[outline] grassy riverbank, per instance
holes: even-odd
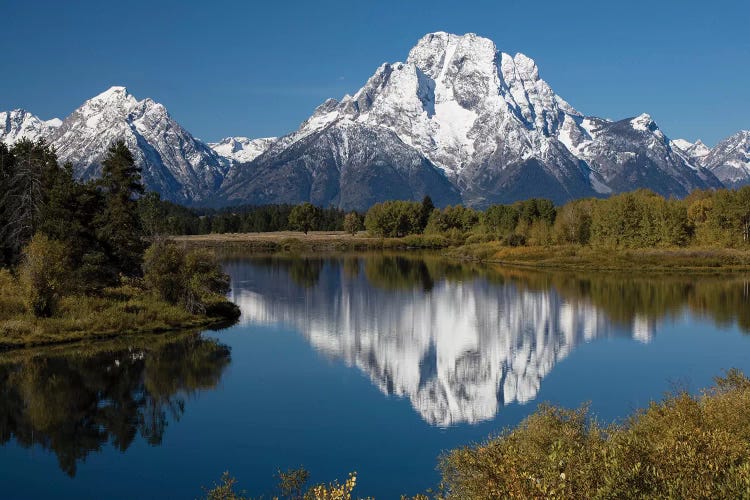
[[[221,325],[226,319],[188,313],[183,307],[164,302],[151,293],[133,286],[124,286],[106,289],[98,296],[76,295],[66,296],[61,299],[58,310],[52,317],[40,318],[29,312],[22,299],[23,295],[19,287],[7,273],[0,277],[0,350],[46,345],[63,344],[86,340],[204,328]]]
[[[381,238],[369,236],[365,231],[352,235],[342,232],[312,232],[306,235],[300,232],[272,232],[270,233],[218,234],[173,237],[174,241],[188,248],[211,248],[222,254],[238,252],[261,253],[278,253],[282,252],[303,254],[374,250],[402,250],[425,249],[440,250],[443,255],[455,259],[496,263],[509,266],[571,270],[682,272],[726,272],[750,270],[750,250],[704,247],[647,248],[639,249],[616,249],[576,245],[565,245],[510,247],[497,242],[472,243],[468,244],[439,235],[413,235],[401,238]]]

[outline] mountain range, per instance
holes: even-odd
[[[457,35],[440,32],[426,35],[412,48],[404,62],[382,64],[356,94],[325,101],[298,129],[280,138],[230,137],[215,143],[203,143],[174,120],[163,105],[149,99],[137,100],[123,87],[113,87],[87,101],[63,120],[43,120],[23,109],[0,113],[0,141],[10,145],[22,138],[47,140],[55,148],[61,162],[71,162],[79,179],[97,177],[108,145],[123,138],[141,167],[146,188],[159,192],[163,198],[189,205],[222,205],[312,202],[319,205],[361,210],[386,199],[420,199],[428,193],[438,206],[461,203],[478,208],[534,197],[547,197],[558,203],[581,197],[602,196],[647,187],[662,195],[682,197],[697,188],[736,187],[750,183],[750,131],[740,131],[710,149],[700,141],[671,140],[647,114],[615,121],[583,114],[557,95],[541,77],[534,61],[523,54],[510,55],[499,51],[491,40],[473,34]]]

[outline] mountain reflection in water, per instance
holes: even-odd
[[[300,331],[317,350],[359,368],[385,393],[408,398],[425,421],[438,427],[491,420],[503,405],[533,401],[544,377],[580,343],[608,337],[623,337],[646,343],[652,341],[659,319],[677,316],[686,308],[722,323],[737,322],[744,331],[750,330],[750,303],[748,278],[704,277],[697,279],[667,277],[640,279],[619,275],[527,272],[450,262],[437,258],[388,255],[327,259],[311,258],[263,258],[228,260],[224,263],[233,280],[232,299],[243,309],[242,323],[287,324]]]
[[[104,343],[58,350],[13,351],[0,355],[0,445],[14,439],[23,447],[39,446],[56,454],[61,470],[74,477],[79,462],[108,443],[120,451],[128,449],[138,434],[151,445],[160,445],[169,420],[178,420],[185,410],[186,399],[196,391],[215,387],[230,362],[230,352],[227,346],[194,333],[177,336],[160,337],[152,336],[136,341]]]

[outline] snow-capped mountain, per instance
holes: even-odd
[[[630,191],[639,188],[647,188],[666,196],[684,196],[695,188],[717,188],[723,186],[710,171],[693,162],[680,150],[672,148],[672,143],[658,127],[648,114],[642,114],[637,117],[614,122],[592,117],[585,118],[580,124],[589,136],[581,139],[572,133],[563,138],[570,150],[600,176],[608,190],[600,189],[602,193]]]
[[[748,132],[739,132],[711,150],[699,141],[670,140],[647,113],[617,122],[582,114],[563,99],[541,78],[535,62],[523,54],[512,55],[498,51],[492,41],[474,34],[456,35],[440,32],[426,35],[410,51],[404,62],[382,64],[357,93],[323,102],[297,130],[281,138],[230,137],[209,145],[195,138],[169,115],[164,106],[149,99],[137,100],[123,87],[114,87],[86,102],[64,120],[43,120],[21,109],[0,114],[0,141],[11,144],[22,138],[44,138],[56,148],[60,161],[72,161],[80,179],[98,175],[108,146],[116,139],[124,139],[141,166],[146,187],[177,203],[218,205],[310,202],[363,211],[376,202],[392,199],[420,199],[428,193],[438,206],[460,203],[479,208],[534,197],[544,197],[560,203],[579,197],[600,196],[646,187],[666,196],[684,196],[693,189],[740,185],[750,182]]]
[[[201,201],[210,196],[222,181],[228,167],[219,155],[205,144],[195,138],[171,117],[164,106],[149,99],[137,100],[123,87],[114,87],[88,100],[64,120],[51,136],[51,143],[55,148],[61,161],[73,163],[78,176],[85,179],[99,175],[101,171],[101,163],[110,144],[119,139],[124,140],[142,169],[143,179],[148,189],[161,193],[165,198],[184,203]]]
[[[743,130],[725,139],[717,144],[703,159],[703,165],[710,170],[728,187],[737,187],[745,185],[750,185],[750,131]]]
[[[124,140],[142,169],[143,180],[148,190],[159,192],[165,199],[188,204],[204,201],[214,195],[235,160],[232,156],[225,157],[193,136],[171,117],[164,106],[149,99],[138,100],[129,93],[125,87],[115,86],[88,100],[62,121],[58,119],[45,121],[24,110],[0,113],[0,141],[10,145],[22,139],[43,139],[54,147],[61,163],[70,162],[74,165],[76,176],[81,179],[87,179],[101,175],[101,163],[110,145],[118,139]],[[249,142],[248,148],[262,149],[266,139]]]
[[[27,111],[22,109],[18,109],[6,112],[0,112],[0,141],[10,146],[22,139],[27,139],[33,141],[51,136],[55,129],[61,125],[62,121],[56,118],[50,120],[44,121]]]
[[[393,133],[393,139],[381,147],[410,148],[421,157],[425,166],[434,167],[458,190],[465,204],[481,207],[540,195],[561,202],[577,197],[601,195],[647,186],[665,195],[684,195],[694,188],[717,187],[721,185],[711,173],[672,151],[669,140],[647,115],[617,122],[584,116],[559,96],[541,79],[535,62],[522,54],[510,55],[498,51],[492,41],[473,34],[460,36],[439,32],[424,36],[410,52],[405,62],[383,64],[358,92],[339,101],[329,99],[294,133],[280,139],[255,164],[228,178],[222,189],[225,200],[243,201],[280,195],[284,201],[298,201],[294,196],[303,196],[318,179],[317,165],[332,161],[336,171],[362,170],[378,174],[392,166],[368,157],[358,158],[355,166],[348,160],[347,148],[360,149],[361,136]],[[270,172],[294,170],[295,174],[281,192],[261,185]],[[361,184],[352,187],[378,191],[377,200],[397,197],[393,194]],[[359,205],[347,205],[340,194],[329,198],[345,208],[363,208]],[[316,138],[334,135],[328,151]],[[310,140],[316,147],[305,147],[305,140]]]
[[[217,154],[234,162],[239,163],[250,162],[263,153],[278,139],[275,137],[252,139],[245,137],[227,137],[218,142],[208,144]]]

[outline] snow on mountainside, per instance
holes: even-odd
[[[214,195],[232,165],[238,162],[253,159],[272,143],[273,139],[250,140],[243,138],[234,138],[217,143],[217,151],[195,138],[171,117],[164,106],[150,99],[138,100],[123,87],[116,86],[88,100],[64,120],[55,119],[44,121],[23,109],[0,113],[0,140],[10,146],[21,139],[43,139],[54,147],[61,163],[70,161],[74,166],[77,177],[87,179],[100,175],[102,161],[110,144],[120,139],[125,141],[140,166],[147,189],[159,192],[166,199],[188,204],[205,201]],[[227,150],[227,157],[221,154],[222,149]]]
[[[144,182],[148,189],[161,193],[165,198],[184,203],[201,201],[210,196],[223,179],[227,168],[226,164],[216,152],[195,138],[175,121],[171,117],[164,106],[148,98],[140,101],[128,93],[124,87],[113,87],[87,101],[64,120],[51,137],[51,142],[63,162],[72,162],[79,177],[88,178],[100,175],[102,161],[110,144],[121,138],[132,151],[137,162],[142,168]]]
[[[695,144],[683,139],[676,139],[672,141],[672,145],[678,148],[688,154],[689,158],[701,164],[706,156],[710,153],[711,149],[700,140],[696,140]]]
[[[664,134],[648,114],[642,114],[637,117],[614,122],[595,118],[588,118],[580,123],[588,136],[571,138],[571,146],[577,156],[588,164],[600,177],[606,186],[614,192],[628,191],[639,188],[648,188],[666,196],[684,196],[696,188],[721,187],[721,183],[708,170],[693,162],[681,150],[672,148],[672,142]]]
[[[245,137],[229,137],[217,142],[208,144],[216,153],[223,157],[239,163],[249,162],[264,153],[278,138],[274,137],[252,139]]]
[[[36,116],[23,109],[17,109],[9,112],[0,112],[0,141],[10,146],[22,139],[26,139],[34,141],[41,138],[48,138],[62,122],[56,118],[46,121],[42,120]]]
[[[425,35],[410,52],[405,62],[383,64],[358,92],[339,101],[329,99],[296,131],[276,142],[258,163],[279,167],[297,165],[312,158],[311,151],[298,147],[305,139],[332,129],[340,129],[342,141],[347,142],[346,130],[387,130],[396,135],[402,146],[411,148],[442,172],[459,191],[465,203],[481,208],[493,203],[513,201],[534,196],[544,196],[560,203],[576,197],[608,194],[647,186],[662,194],[683,196],[695,188],[717,187],[721,184],[710,172],[693,164],[670,147],[670,142],[647,114],[617,123],[584,116],[556,94],[540,76],[535,62],[523,54],[511,55],[499,52],[492,41],[473,34],[461,36],[440,32]],[[266,174],[264,169],[249,168],[227,180],[222,189],[234,200],[251,200],[258,195],[259,176]],[[378,165],[365,162],[358,167],[378,170]],[[243,192],[242,185],[256,187]],[[389,199],[388,192],[379,198]]]
[[[715,146],[703,159],[703,165],[710,170],[728,187],[737,187],[745,185],[750,185],[750,131],[743,130],[725,139]]]
[[[306,201],[322,206],[335,206],[347,209],[365,210],[377,202],[389,199],[420,199],[429,193],[437,206],[460,203],[461,199],[458,191],[439,170],[414,149],[406,145],[389,129],[367,127],[345,120],[303,136],[282,138],[254,161],[231,169],[222,187],[221,198],[224,204],[252,203],[257,204],[286,203],[294,204]]]

